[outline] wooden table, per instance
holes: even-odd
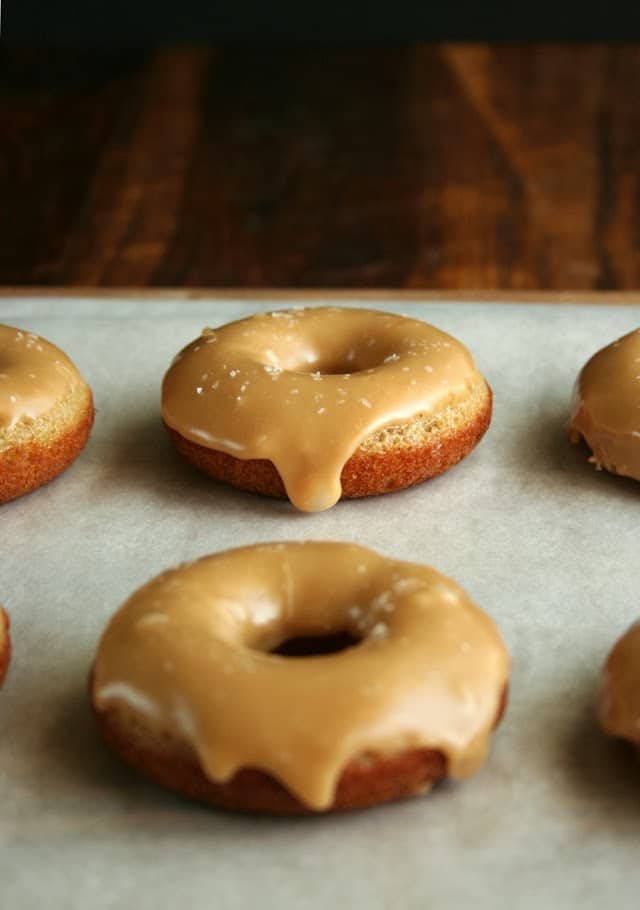
[[[3,51],[0,76],[0,284],[130,287],[376,287],[463,289],[630,290],[640,285],[640,47],[447,45],[382,49],[177,48],[135,53]]]

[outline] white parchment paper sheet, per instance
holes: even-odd
[[[612,642],[640,613],[639,484],[593,470],[583,449],[569,447],[563,432],[572,384],[581,365],[599,347],[640,324],[640,308],[473,304],[372,304],[427,319],[458,336],[470,347],[495,390],[495,418],[486,439],[468,459],[438,480],[392,496],[347,503],[315,516],[296,513],[291,506],[219,487],[184,464],[170,447],[158,418],[159,382],[174,353],[202,329],[280,303],[0,299],[0,321],[38,331],[70,353],[94,389],[98,415],[90,444],[75,465],[53,484],[0,508],[0,599],[10,612],[15,646],[8,682],[0,695],[0,907],[23,908],[297,908],[601,908],[609,896],[617,908],[636,908],[640,900],[640,766],[628,751],[600,736],[591,717],[597,674]],[[427,797],[351,815],[294,821],[237,817],[192,805],[136,777],[103,750],[88,709],[85,683],[97,639],[109,616],[133,589],[170,565],[230,546],[262,541],[306,538],[352,540],[398,558],[426,562],[457,579],[498,622],[513,656],[511,703],[485,768],[469,782],[442,786]]]

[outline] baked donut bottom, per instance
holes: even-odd
[[[467,398],[433,415],[418,415],[406,423],[387,426],[366,438],[344,466],[341,475],[342,499],[359,498],[384,494],[412,486],[439,475],[460,461],[473,450],[482,438],[490,424],[492,412],[492,391],[483,380],[473,388]],[[262,459],[239,459],[224,452],[206,447],[187,439],[167,425],[170,437],[178,452],[199,469],[213,478],[242,490],[279,498],[288,498],[280,475],[271,461]]]
[[[3,683],[9,664],[11,652],[11,641],[9,631],[9,618],[5,611],[0,606],[0,686]]]
[[[94,406],[90,389],[86,385],[80,387],[44,415],[29,423],[21,423],[0,435],[0,504],[28,493],[52,480],[72,464],[85,446],[90,434],[94,419]]]
[[[426,792],[436,783],[447,776],[447,759],[441,750],[427,748],[411,749],[393,754],[368,753],[355,758],[346,765],[337,783],[333,802],[326,809],[316,810],[301,802],[269,774],[253,768],[241,769],[226,783],[216,783],[205,775],[194,751],[188,743],[170,734],[147,725],[125,704],[117,704],[103,712],[93,711],[105,742],[125,763],[146,777],[188,798],[222,809],[258,814],[287,815],[313,815],[364,808]],[[504,687],[493,727],[497,727],[506,708],[508,689]]]

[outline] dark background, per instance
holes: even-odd
[[[327,0],[323,2],[299,0],[108,0],[3,0],[3,42],[50,44],[130,45],[153,42],[203,42],[238,40],[362,41],[503,40],[632,40],[640,35],[640,13],[637,2],[574,3],[527,0],[504,2],[473,0],[450,0],[414,2],[387,0]]]
[[[636,290],[640,285],[640,6],[515,0],[511,3],[442,0],[437,4],[344,0],[316,3],[245,0],[40,0],[4,0],[0,73],[0,284],[21,286],[411,288],[465,289]]]

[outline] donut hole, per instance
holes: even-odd
[[[301,373],[318,374],[325,376],[352,374],[380,367],[391,358],[396,360],[398,356],[372,339],[361,339],[345,347],[341,345],[339,349],[329,353],[307,352],[305,359],[293,361],[290,357],[283,358],[283,366],[288,370]]]
[[[360,643],[361,639],[346,630],[323,635],[303,636],[297,636],[286,639],[270,650],[270,654],[286,657],[301,657],[327,655],[342,652]]]

